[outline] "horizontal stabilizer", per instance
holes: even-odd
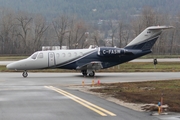
[[[164,29],[171,29],[175,27],[172,26],[154,26],[146,28],[149,30],[153,30]]]

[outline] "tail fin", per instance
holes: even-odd
[[[135,49],[146,50],[150,50],[153,46],[156,41],[159,37],[162,32],[162,30],[167,29],[174,28],[171,26],[154,26],[146,28],[143,32],[142,32],[134,39],[124,48],[127,49]]]

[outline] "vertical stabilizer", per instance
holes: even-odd
[[[146,28],[143,32],[142,32],[134,39],[124,48],[129,49],[135,49],[146,50],[150,50],[156,41],[159,37],[162,32],[162,30],[166,29],[170,29],[174,27],[171,26],[154,26]]]

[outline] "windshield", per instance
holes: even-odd
[[[36,52],[29,57],[32,59],[36,59],[36,58],[38,54],[38,52]]]
[[[39,59],[43,58],[43,53],[39,53],[38,56],[38,58],[41,58]]]

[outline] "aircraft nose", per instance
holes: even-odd
[[[11,63],[7,65],[6,68],[10,70],[15,69],[15,65],[14,67],[13,63]]]
[[[18,60],[17,62],[13,62],[7,65],[6,68],[10,70],[18,70],[20,67]]]
[[[22,70],[26,69],[27,65],[25,62],[27,62],[27,61],[23,59],[23,60],[13,62],[7,65],[6,68],[10,70]]]

